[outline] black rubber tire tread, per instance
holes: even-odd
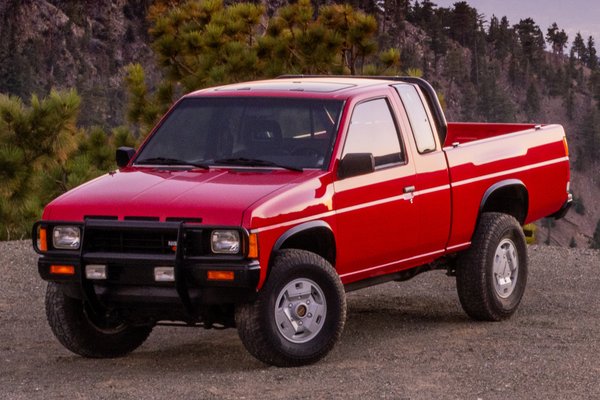
[[[309,251],[293,249],[285,249],[278,252],[272,265],[269,277],[260,291],[255,302],[236,306],[236,324],[240,338],[245,347],[251,354],[262,362],[280,367],[292,367],[311,364],[323,358],[334,346],[342,334],[346,317],[346,302],[344,288],[336,271],[325,259]],[[275,324],[273,313],[274,304],[281,289],[289,282],[297,278],[310,278],[321,287],[327,302],[327,316],[323,327],[316,337],[306,343],[298,344],[289,342],[281,336]]]
[[[460,255],[456,273],[457,290],[461,304],[465,312],[473,319],[483,321],[499,321],[509,318],[518,308],[526,287],[528,266],[527,247],[524,234],[519,224],[515,218],[507,214],[491,212],[482,214],[476,228],[470,248]],[[497,247],[503,238],[510,238],[515,245],[518,254],[519,264],[517,283],[512,294],[506,300],[497,295],[493,286],[493,260]]]
[[[152,330],[152,326],[125,326],[113,333],[104,332],[95,327],[89,320],[84,311],[83,301],[65,295],[58,284],[49,281],[47,289],[45,301],[47,319],[55,336],[64,347],[76,354],[90,358],[111,358],[124,356],[139,347],[147,338]]]

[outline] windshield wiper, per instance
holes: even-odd
[[[164,157],[153,157],[140,160],[136,160],[135,164],[140,165],[162,165],[167,166],[171,165],[182,166],[191,166],[205,169],[209,169],[209,166],[207,164],[191,162],[189,161],[179,159]]]
[[[232,165],[249,166],[253,166],[276,167],[285,169],[293,171],[302,172],[303,170],[302,168],[286,165],[281,164],[274,162],[266,160],[256,159],[252,159],[241,157],[237,158],[231,158],[219,159],[214,161],[215,164]]]

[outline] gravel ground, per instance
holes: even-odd
[[[0,399],[88,399],[160,399],[164,398],[233,399],[319,399],[391,398],[397,399],[600,399],[600,252],[547,247],[530,247],[530,275],[525,297],[518,312],[508,321],[497,323],[479,323],[469,320],[461,310],[453,280],[440,271],[423,274],[408,282],[386,284],[348,294],[348,321],[341,341],[328,357],[316,365],[291,370],[265,366],[246,353],[234,329],[222,331],[183,328],[157,327],[144,345],[127,357],[107,360],[84,359],[68,352],[55,340],[45,320],[43,300],[46,285],[37,275],[36,258],[28,242],[0,242]]]

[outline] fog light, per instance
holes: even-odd
[[[160,282],[171,282],[175,281],[175,276],[174,267],[155,267],[154,270],[154,275],[155,281]]]
[[[92,280],[103,280],[107,279],[106,266],[107,265],[95,265],[89,264],[91,265],[86,265],[85,270],[86,278]]]

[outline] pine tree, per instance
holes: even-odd
[[[434,66],[439,58],[446,53],[448,46],[448,34],[445,30],[446,24],[444,21],[449,19],[450,10],[446,8],[437,8],[435,4],[428,0],[424,0],[421,4],[417,1],[413,7],[407,18],[409,22],[411,22],[424,30],[429,38],[429,46],[433,52],[434,58]]]
[[[547,31],[546,39],[552,48],[553,54],[562,57],[568,41],[568,36],[564,30],[560,29],[555,21]]]
[[[525,106],[524,108],[529,120],[532,121],[536,118],[540,111],[541,107],[540,103],[541,99],[538,91],[535,84],[532,82],[529,86],[526,96]]]
[[[590,77],[590,86],[592,94],[596,102],[598,108],[600,111],[600,69],[597,69],[593,71]]]
[[[572,49],[571,53],[577,57],[575,58],[586,65],[589,59],[588,50],[586,45],[579,31],[576,35],[574,40],[572,44]]]
[[[564,94],[566,90],[566,84],[565,73],[564,68],[560,65],[553,68],[549,68],[547,74],[545,78],[548,91],[549,96],[560,96]]]
[[[586,48],[587,50],[587,58],[588,56],[587,64],[588,68],[589,68],[593,71],[595,71],[598,67],[598,58],[593,37],[589,35]]]
[[[490,65],[485,67],[485,73],[476,88],[477,98],[476,110],[479,118],[489,122],[514,122],[515,118],[515,110],[514,106],[506,92],[498,83],[497,78],[499,74],[499,66]]]
[[[34,95],[31,99],[31,105],[27,106],[17,97],[0,95],[0,178],[3,183],[0,188],[1,197],[0,204],[0,239],[20,238],[27,236],[32,222],[40,216],[45,193],[40,192],[39,172],[54,164],[64,164],[68,162],[70,154],[77,149],[77,137],[79,133],[75,126],[80,104],[80,98],[74,91],[66,92],[52,91],[48,97],[41,99]]]
[[[565,107],[567,118],[568,116],[569,120],[574,120],[575,100],[574,90],[572,86],[573,85],[569,85],[563,96],[563,106]]]
[[[474,44],[473,40],[478,33],[481,17],[477,14],[477,10],[469,5],[466,1],[460,1],[453,4],[453,8],[451,11],[449,27],[449,36],[461,44],[462,46],[471,48]]]
[[[126,67],[127,74],[125,80],[127,86],[129,98],[127,116],[130,123],[135,127],[137,136],[145,136],[151,129],[158,118],[166,109],[172,101],[172,90],[170,90],[171,94],[166,96],[161,103],[160,94],[152,97],[148,92],[148,88],[143,67],[139,64],[131,64]],[[161,85],[164,87],[173,87],[166,79]]]
[[[532,67],[538,71],[543,63],[545,43],[544,37],[538,25],[537,26],[532,18],[527,18],[522,20],[514,26],[519,42],[522,51],[523,63],[525,67],[525,74],[529,75]]]
[[[445,74],[448,79],[448,96],[450,96],[453,90],[453,86],[456,81],[461,81],[465,80],[466,72],[464,56],[460,48],[454,48],[447,53],[446,59]]]
[[[390,37],[398,37],[404,29],[405,25],[404,21],[405,21],[408,15],[410,7],[410,0],[385,0],[376,4],[383,7],[383,15],[381,19],[382,24],[381,29],[382,32],[386,32]],[[366,12],[373,14],[370,10]],[[370,3],[375,5],[375,1]],[[376,5],[375,10],[378,8]],[[319,6],[323,4],[318,4]]]
[[[133,145],[134,141],[129,132],[123,128],[117,128],[110,136],[98,127],[86,132],[76,126],[81,100],[75,90],[61,92],[53,91],[46,97],[41,99],[34,95],[27,106],[19,97],[0,95],[0,178],[3,182],[0,186],[0,240],[24,238],[29,236],[32,223],[41,217],[42,207],[52,199],[70,189],[115,167],[114,162],[115,148],[120,145]]]
[[[576,166],[579,170],[587,169],[593,166],[600,157],[600,112],[595,108],[591,107],[580,122],[578,131],[579,135],[583,140],[583,145],[578,155]]]
[[[492,16],[487,37],[488,42],[493,46],[495,57],[501,61],[505,60],[507,56],[511,53],[517,44],[514,31],[510,26],[509,21],[505,15],[500,21],[494,16]]]

